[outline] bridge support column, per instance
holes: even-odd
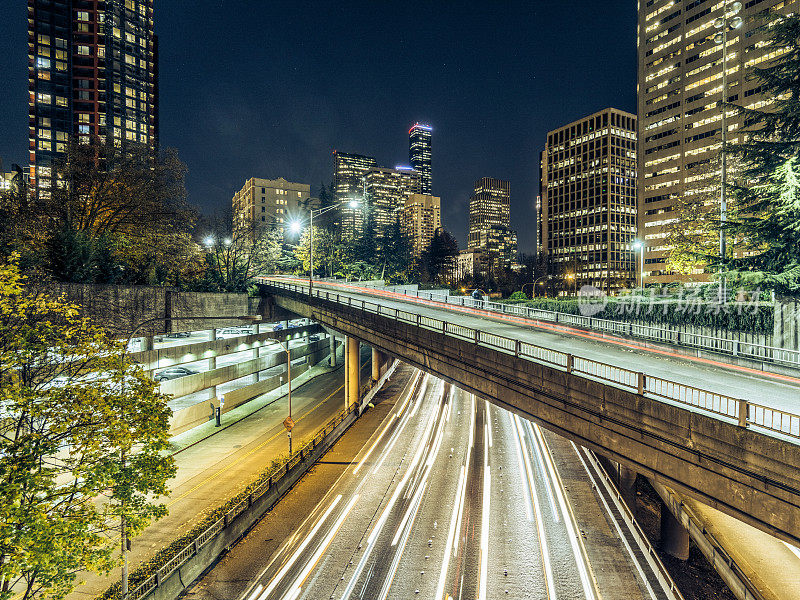
[[[153,343],[154,341],[153,336],[144,336],[140,338],[140,351],[148,351],[153,350]]]
[[[377,382],[380,378],[380,372],[384,362],[384,357],[382,353],[378,350],[373,347],[372,350],[372,361],[371,365],[372,373],[372,380]]]
[[[217,363],[216,356],[209,357],[207,366],[208,370],[216,369]],[[209,341],[215,341],[217,338],[216,329],[210,329],[206,331]]]
[[[336,367],[337,362],[336,355],[336,339],[334,335],[329,335],[329,353],[330,351],[329,359],[329,363],[331,367]]]
[[[345,341],[346,345],[345,352],[346,390],[345,407],[349,408],[358,402],[358,397],[360,384],[359,377],[359,341],[352,337],[348,336]]]
[[[687,560],[689,557],[689,532],[676,518],[672,513],[667,505],[662,500],[661,504],[660,537],[661,547],[663,551],[680,560]]]

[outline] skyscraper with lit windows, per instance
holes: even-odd
[[[157,40],[153,31],[153,0],[28,0],[29,116],[30,183],[33,189],[47,195],[51,182],[53,161],[65,152],[69,142],[88,143],[92,136],[112,140],[121,146],[123,142],[145,144],[155,153],[158,142],[158,121]]]
[[[721,145],[722,100],[752,108],[768,108],[773,100],[762,95],[757,81],[748,77],[748,69],[780,57],[780,53],[763,46],[770,33],[770,26],[780,15],[799,11],[800,1],[796,0],[642,0],[639,4],[638,25],[639,205],[639,234],[644,240],[644,284],[664,284],[676,281],[701,282],[709,280],[710,275],[700,268],[689,274],[673,273],[668,264],[669,253],[668,228],[680,222],[680,208],[698,202],[719,204],[721,172],[718,159]],[[727,89],[723,90],[723,48],[719,25],[724,12],[733,28],[726,34]],[[742,118],[730,109],[727,113],[727,142],[738,142]],[[729,164],[728,177],[734,177]]]
[[[422,189],[422,193],[428,195],[432,195],[432,153],[431,155],[432,130],[431,126],[417,123],[409,129],[409,160],[412,166],[420,175]]]
[[[469,215],[468,248],[477,250],[482,254],[490,271],[497,272],[510,267],[514,263],[517,251],[517,233],[510,228],[510,181],[494,178],[484,177],[475,182],[473,195],[469,199]]]
[[[635,279],[635,265],[632,246],[636,233],[637,214],[636,143],[636,116],[619,110],[608,108],[548,132],[544,151],[541,156],[540,246],[543,257],[548,262],[551,273],[561,280],[569,276],[577,290],[584,285],[591,285],[610,293],[629,287]]]

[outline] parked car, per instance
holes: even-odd
[[[280,323],[276,323],[273,327],[273,331],[278,331],[283,330],[284,326]]]
[[[190,332],[183,331],[181,332],[176,332],[167,334],[166,337],[169,338],[175,339],[180,338],[187,338],[191,336]]]
[[[217,331],[217,336],[224,339],[229,338],[237,337],[252,334],[252,329],[244,327],[245,328],[230,327],[232,328],[225,328]]]
[[[154,381],[167,381],[198,373],[199,372],[185,367],[177,366],[175,367],[170,367],[157,372],[154,376]]]
[[[313,334],[309,336],[309,341],[317,341],[321,339],[320,334]]]
[[[302,319],[294,319],[296,320],[289,321],[288,326],[291,328],[304,326],[304,320]]]

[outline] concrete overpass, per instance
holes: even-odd
[[[516,323],[490,319],[429,304],[412,304],[393,297],[379,297],[368,291],[315,286],[314,296],[309,298],[306,286],[270,280],[262,287],[270,306],[307,317],[360,341],[537,422],[632,469],[794,544],[800,543],[800,419],[789,410],[800,397],[800,381],[789,376],[757,373],[705,359],[691,359],[652,349],[646,351],[633,344],[617,345],[559,333],[557,339],[549,339],[553,334]]]

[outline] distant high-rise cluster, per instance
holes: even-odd
[[[158,43],[153,31],[153,0],[106,1],[102,0],[28,0],[30,183],[39,194],[47,195],[51,184],[53,160],[65,152],[69,142],[88,143],[91,136],[112,140],[120,146],[123,142],[144,144],[155,151],[158,143]]]
[[[469,224],[467,253],[477,251],[483,255],[484,263],[491,272],[497,272],[511,267],[515,260],[517,249],[517,237],[510,225],[510,182],[496,178],[484,177],[475,182],[473,195],[469,199]]]
[[[372,224],[378,243],[394,224],[399,222],[401,229],[408,235],[415,250],[424,248],[432,239],[436,229],[441,226],[440,209],[440,199],[431,194],[431,126],[416,123],[409,131],[409,155],[411,166],[380,167],[374,157],[337,151],[333,151],[334,163],[333,192],[338,214],[336,224],[344,238],[364,235],[367,225]],[[351,206],[353,200],[357,205]]]
[[[608,292],[628,287],[635,280],[635,265],[632,246],[636,233],[636,121],[634,115],[610,108],[593,114],[549,132],[541,161],[541,198],[539,218],[541,229],[540,248],[556,275],[574,277],[574,286],[593,285]]]

